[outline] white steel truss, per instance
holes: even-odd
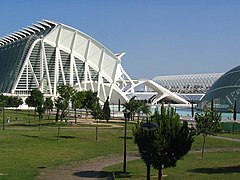
[[[103,102],[109,97],[110,103],[118,103],[119,99],[123,103],[129,100],[132,95],[138,91],[137,88],[143,85],[150,88],[143,88],[146,90],[150,89],[156,93],[152,101],[153,104],[166,97],[178,103],[188,103],[187,101],[159,85],[151,80],[137,81],[132,80],[124,70],[121,64],[121,57],[126,53],[114,54],[108,49],[93,38],[78,30],[60,23],[53,22],[48,20],[44,20],[38,24],[34,24],[7,37],[0,39],[0,48],[9,43],[33,36],[34,37],[28,49],[26,49],[26,55],[21,66],[20,72],[16,78],[11,89],[11,93],[20,96],[27,96],[32,89],[37,88],[41,90],[46,96],[55,97],[57,96],[57,87],[60,85],[70,85],[79,90],[90,90],[97,91],[99,99]]]

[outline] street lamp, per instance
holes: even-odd
[[[150,156],[151,148],[150,150],[151,146],[151,137],[150,139],[151,132],[155,131],[159,126],[156,123],[148,121],[149,122],[144,123],[141,127],[143,130],[148,132],[149,144],[148,148],[148,152],[146,153],[148,153],[147,166],[147,180],[150,180]]]
[[[125,109],[123,111],[125,120],[125,124],[124,128],[125,126],[124,135],[124,155],[123,168],[123,172],[126,177],[126,136],[127,122],[128,117],[129,119],[129,115],[130,111],[127,109]]]

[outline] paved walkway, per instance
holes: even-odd
[[[210,137],[218,139],[228,140],[229,141],[240,142],[240,139],[232,138],[225,137],[221,136],[210,136]]]
[[[111,156],[94,158],[84,163],[80,164],[79,163],[65,166],[59,166],[55,168],[45,169],[47,170],[42,170],[40,174],[36,179],[39,180],[80,180],[78,179],[85,180],[94,180],[103,178],[107,178],[111,179],[112,175],[112,173],[104,171],[102,171],[103,168],[116,164],[123,162],[123,155],[113,155]],[[129,154],[127,157],[127,161],[135,160],[141,158],[136,154]]]

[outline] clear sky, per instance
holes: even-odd
[[[133,78],[152,78],[158,75],[187,74],[221,72],[225,72],[236,66],[240,65],[240,0],[30,0],[9,0],[1,2],[0,21],[0,37],[37,22],[44,19],[60,22],[80,30],[93,37],[107,47],[114,53],[127,52],[122,61],[124,69]]]

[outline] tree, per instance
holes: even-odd
[[[139,110],[140,110],[140,108],[142,104],[140,101],[135,100],[135,96],[134,96],[128,101],[130,102],[128,102],[123,105],[125,108],[126,109],[130,111],[131,120],[134,120],[135,113]]]
[[[151,165],[158,170],[158,179],[161,179],[162,175],[162,169],[165,168],[172,167],[176,166],[177,161],[183,157],[190,149],[193,141],[193,134],[188,127],[187,122],[181,123],[179,115],[175,112],[172,107],[169,112],[166,112],[166,108],[162,104],[161,111],[160,115],[157,109],[152,117],[152,121],[158,124],[160,126],[152,133],[148,133],[143,130],[138,123],[133,131],[135,143],[137,143],[142,160],[143,159],[147,166]]]
[[[88,115],[88,110],[93,110],[96,105],[96,104],[99,100],[97,96],[97,92],[93,92],[92,90],[87,90],[89,91],[85,91],[85,98],[83,104],[83,106],[86,110],[86,119]]]
[[[33,107],[35,108],[35,112],[34,119],[36,115],[36,111],[37,111],[39,115],[39,119],[43,118],[42,117],[43,112],[44,114],[44,108],[42,107],[44,102],[44,98],[43,94],[40,90],[36,89],[33,89],[31,92],[30,96],[26,99],[26,104],[28,104],[28,106]]]
[[[97,101],[97,104],[96,102],[95,106],[91,112],[91,113],[95,120],[96,122],[96,120],[100,119],[104,119],[104,114],[100,104],[99,105],[99,101]],[[96,142],[98,139],[98,121],[97,120],[96,132]]]
[[[22,103],[23,105],[23,100],[20,98],[12,96],[8,96],[0,95],[0,99],[5,101],[5,106],[8,107],[16,107],[16,111],[17,111],[17,107],[19,107]]]
[[[200,114],[197,113],[195,117],[196,125],[196,131],[197,135],[202,135],[203,137],[202,151],[201,156],[203,158],[205,146],[205,141],[207,136],[210,135],[216,135],[216,133],[220,131],[220,128],[221,114],[213,111],[212,110],[210,111],[205,111],[204,113]]]
[[[143,101],[138,101],[137,103],[136,110],[137,114],[138,112],[138,124],[139,122],[140,114],[141,112],[146,115],[147,115],[147,116],[151,114],[150,106],[148,105],[146,101],[141,102]]]
[[[44,102],[44,107],[47,111],[48,113],[48,120],[49,118],[50,110],[54,109],[53,108],[53,102],[51,98],[46,98]]]
[[[108,96],[105,102],[103,107],[103,111],[104,119],[108,122],[110,118],[110,111],[109,102],[109,98]]]
[[[60,117],[61,121],[67,116],[68,112],[68,108],[71,100],[74,93],[74,91],[73,87],[72,87],[68,85],[63,85],[58,87],[57,91],[59,95],[55,100],[55,106],[57,107],[56,120],[57,121],[58,121],[59,115],[60,110],[61,110],[61,114]]]
[[[72,106],[75,112],[75,124],[77,123],[76,110],[79,108],[83,108],[85,99],[86,98],[86,94],[85,91],[75,91],[73,95],[71,100],[72,102]]]

